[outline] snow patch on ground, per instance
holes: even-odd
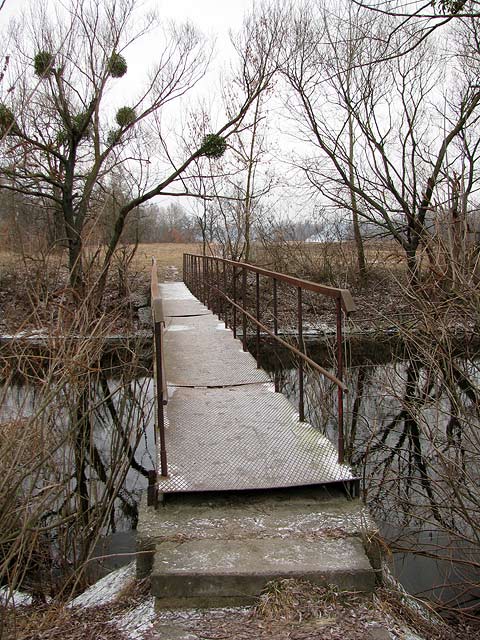
[[[31,605],[32,603],[32,599],[31,595],[20,591],[10,591],[9,586],[4,586],[0,588],[0,604],[15,607]]]
[[[135,562],[133,562],[107,575],[71,601],[70,606],[92,607],[107,604],[113,601],[121,590],[135,578]]]
[[[141,640],[145,632],[152,628],[156,615],[154,608],[154,597],[150,596],[147,600],[139,605],[135,608],[112,621],[119,630],[123,631],[133,640]]]

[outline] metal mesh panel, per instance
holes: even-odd
[[[274,392],[270,383],[222,389],[175,389],[167,407],[168,424],[167,431],[167,452],[170,463],[170,477],[160,482],[160,492],[182,491],[234,490],[296,486],[351,480],[353,476],[348,466],[337,464],[337,454],[330,442],[309,424],[299,422],[297,413],[285,397]]]
[[[159,289],[163,304],[164,317],[179,317],[188,316],[207,315],[212,313],[201,302],[190,293],[184,283],[164,283],[159,285]]]
[[[215,317],[211,315],[188,318],[177,318],[167,321],[165,336],[166,367],[168,383],[175,386],[225,386],[270,381],[268,374],[261,369],[257,369],[255,359],[247,352],[243,352],[240,342],[233,339],[233,333]]]

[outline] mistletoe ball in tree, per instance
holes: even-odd
[[[225,138],[219,135],[215,134],[207,134],[203,139],[201,149],[201,153],[206,156],[210,158],[219,158],[226,152],[227,144]]]
[[[53,67],[55,59],[53,55],[47,51],[40,51],[35,55],[34,62],[34,66],[35,74],[40,77],[47,77],[53,73]]]
[[[135,110],[130,107],[124,106],[118,110],[116,116],[116,120],[117,124],[121,127],[125,127],[131,124],[135,121],[136,115]]]
[[[108,72],[112,77],[117,78],[124,76],[127,71],[127,64],[125,58],[121,54],[117,53],[113,53],[109,61],[108,66]]]

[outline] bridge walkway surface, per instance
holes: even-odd
[[[275,391],[269,375],[257,367],[255,359],[243,350],[239,340],[234,339],[232,331],[192,295],[183,283],[169,283],[160,285],[165,321],[164,348],[165,366],[168,389],[168,403],[166,407],[166,441],[169,463],[169,478],[160,480],[159,489],[165,493],[176,491],[211,491],[277,488],[353,481],[353,474],[348,466],[337,464],[338,452],[327,438],[305,421],[300,423],[298,413],[286,397]]]
[[[160,284],[165,328],[163,343],[168,396],[165,412],[165,438],[168,457],[168,476],[158,478],[160,502],[156,508],[141,504],[137,537],[139,552],[137,570],[139,576],[152,572],[152,589],[159,607],[223,606],[252,602],[268,580],[285,577],[299,577],[323,584],[334,584],[340,588],[368,591],[373,589],[376,575],[365,553],[363,540],[375,528],[361,502],[348,498],[348,488],[356,481],[349,466],[338,463],[335,447],[308,422],[300,422],[298,412],[282,394],[276,392],[268,374],[257,366],[255,360],[219,319],[192,295],[182,282]]]

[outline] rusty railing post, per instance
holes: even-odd
[[[245,266],[243,266],[242,277],[242,308],[243,312],[242,317],[242,328],[243,336],[242,334],[243,351],[246,352],[247,350],[247,317],[245,313],[247,307],[246,302],[247,276],[247,271]]]
[[[304,348],[303,339],[303,321],[302,298],[302,287],[297,287],[297,319],[298,335],[299,349],[303,352]],[[303,359],[299,358],[298,366],[299,382],[299,418],[301,422],[305,421],[304,402],[304,366]]]
[[[157,411],[158,428],[160,440],[160,466],[161,476],[168,476],[167,458],[165,438],[165,427],[163,406],[166,399],[164,396],[164,376],[162,360],[162,326],[163,320],[159,322],[155,317],[154,326],[155,354],[156,378],[156,389]]]
[[[237,309],[235,305],[237,304],[237,267],[233,265],[233,300],[234,304],[232,312],[233,320],[233,333],[235,340],[237,336]]]
[[[343,383],[343,355],[342,332],[342,310],[340,297],[336,299],[336,330],[337,352],[337,378]],[[338,416],[338,461],[340,465],[344,462],[344,451],[343,398],[343,391],[341,387],[337,386],[337,399],[338,408],[337,412]]]
[[[208,283],[208,288],[209,300],[208,307],[213,313],[214,301],[213,278],[213,257],[209,255],[208,260],[208,271],[207,269],[208,277],[207,276]]]
[[[211,307],[211,289],[210,274],[211,268],[210,270],[211,264],[210,258],[208,255],[206,258],[206,275],[207,297],[207,307],[210,311]]]
[[[228,269],[226,261],[222,261],[223,267],[223,295],[222,302],[224,314],[224,318],[225,328],[228,328],[229,313],[228,312],[228,305],[226,297],[227,295],[227,271]]]
[[[153,258],[151,277],[151,309],[153,325],[154,353],[154,377],[155,407],[155,442],[158,448],[158,438],[160,449],[160,475],[166,477],[168,474],[165,432],[164,405],[167,401],[167,390],[165,374],[163,364],[163,352],[162,335],[164,324],[162,301],[160,294],[156,261]],[[157,482],[157,470],[148,473],[149,482],[147,496],[148,505],[156,505],[158,489]],[[186,259],[184,255],[184,270],[186,267]],[[182,274],[185,276],[186,271]]]
[[[215,295],[216,302],[215,307],[215,311],[220,321],[222,317],[221,309],[220,288],[219,263],[219,259],[215,257],[216,284],[216,297]]]
[[[278,334],[278,304],[277,283],[277,279],[273,277],[273,325],[274,335],[277,336]],[[279,375],[276,367],[275,366],[274,375],[274,383],[275,391],[279,392],[280,385],[279,384]]]
[[[202,273],[201,268],[202,270],[203,264],[201,257],[197,257],[196,262],[196,276],[197,282],[196,286],[197,292],[197,296],[203,303],[202,296],[202,290],[203,282],[201,274]]]
[[[203,300],[202,301],[205,306],[207,306],[207,295],[206,274],[206,265],[207,261],[205,256],[203,256],[202,259],[202,296]]]
[[[196,262],[196,283],[197,293],[199,298],[202,299],[202,288],[201,288],[203,283],[201,277],[201,273],[202,261],[200,257],[197,257]]]
[[[260,320],[260,275],[257,271],[256,276],[256,318],[257,322],[256,327],[256,356],[257,368],[261,367],[260,366],[260,328],[259,324]]]

